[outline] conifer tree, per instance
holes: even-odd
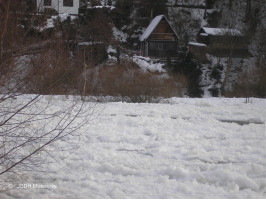
[[[144,7],[147,14],[147,16],[151,17],[152,19],[155,16],[162,14],[167,15],[167,6],[168,0],[143,0],[142,3],[142,4]]]

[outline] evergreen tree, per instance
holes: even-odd
[[[147,17],[151,17],[152,18],[158,15],[165,14],[163,15],[167,15],[168,14],[167,10],[167,6],[168,0],[142,0],[141,3],[143,7],[143,11],[145,16]]]
[[[111,17],[115,26],[119,29],[124,26],[129,26],[131,22],[130,15],[132,11],[133,7],[133,0],[117,0],[115,4],[115,8],[117,9],[113,9],[111,13],[112,13],[112,15]]]
[[[203,93],[203,92],[200,88],[199,81],[200,83],[200,77],[202,73],[201,69],[200,68],[200,64],[194,59],[192,54],[190,52],[186,53],[187,52],[182,52],[180,55],[180,59],[175,64],[171,64],[170,67],[171,68],[168,68],[169,71],[176,74],[178,73],[183,74],[187,77],[188,81],[188,95],[191,97],[201,97]]]

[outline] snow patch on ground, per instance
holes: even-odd
[[[115,9],[115,7],[113,6],[109,6],[105,5],[103,6],[94,6],[93,8],[99,9],[106,8],[110,9],[111,10]]]
[[[46,23],[44,27],[40,27],[38,28],[41,32],[50,28],[54,28],[55,26],[54,24],[56,20],[60,20],[60,22],[66,21],[69,17],[72,22],[74,20],[78,17],[70,15],[67,13],[62,13],[64,14],[59,14],[56,16],[52,16],[51,18],[47,19]]]
[[[163,68],[164,64],[162,63],[147,57],[137,56],[133,56],[133,62],[134,62],[138,65],[145,71],[147,70],[153,72],[166,72],[165,68],[164,70]]]
[[[121,42],[127,42],[128,35],[125,33],[119,30],[115,27],[113,27],[113,34],[116,40],[120,41]]]

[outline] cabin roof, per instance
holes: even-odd
[[[175,31],[169,22],[167,18],[163,15],[158,15],[160,16],[156,16],[149,25],[141,36],[140,39],[140,41],[144,41],[144,40],[148,39],[151,34],[158,25],[163,18],[165,18],[167,22],[170,26],[174,33],[177,37],[178,39],[178,37]]]
[[[235,29],[221,28],[212,28],[204,27],[200,30],[203,30],[206,34],[211,35],[216,35],[221,36],[229,34],[229,35],[242,36],[242,34],[239,30]]]

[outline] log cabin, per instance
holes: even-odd
[[[169,22],[167,18],[163,15],[160,15],[155,17],[147,28],[141,36],[140,39],[140,45],[141,55],[150,57],[167,58],[177,57],[177,51],[178,37],[175,31]]]

